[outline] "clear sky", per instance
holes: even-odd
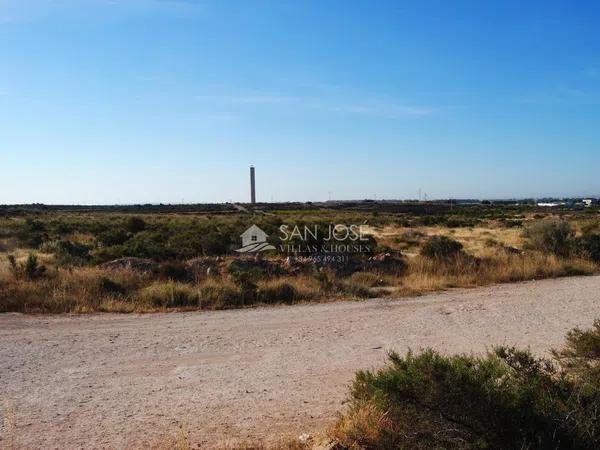
[[[249,201],[248,165],[256,165],[258,201],[313,200],[367,198],[417,198],[419,187],[431,198],[489,198],[557,195],[600,195],[600,4],[596,1],[397,1],[105,0],[0,0],[0,203],[128,203]]]

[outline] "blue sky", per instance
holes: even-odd
[[[109,0],[0,0],[0,204],[28,202],[61,203],[215,202],[248,200],[248,165],[256,165],[259,201],[320,200],[331,198],[417,198],[419,187],[431,198],[488,198],[560,195],[600,195],[600,32],[600,5],[596,2],[391,1]]]

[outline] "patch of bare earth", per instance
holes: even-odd
[[[384,364],[386,351],[431,347],[446,352],[478,352],[497,344],[528,346],[540,354],[560,345],[567,331],[575,326],[588,327],[600,313],[600,276],[551,280],[447,292],[408,300],[375,300],[229,311],[136,315],[99,314],[76,316],[26,316],[18,314],[0,314],[0,414],[10,413],[14,443],[19,448],[115,448],[140,447],[160,439],[165,432],[182,428],[193,444],[222,445],[232,439],[259,438],[269,440],[315,432],[326,426],[340,409],[355,370]],[[0,447],[7,443],[6,429]]]

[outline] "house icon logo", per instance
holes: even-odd
[[[256,225],[252,225],[243,233],[239,236],[242,238],[242,247],[236,250],[237,252],[242,253],[251,253],[263,251],[268,250],[275,250],[275,247],[267,242],[268,235]]]

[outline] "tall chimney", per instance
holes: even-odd
[[[255,182],[255,170],[254,166],[250,166],[250,174],[251,194],[251,204],[255,204],[256,203]]]

